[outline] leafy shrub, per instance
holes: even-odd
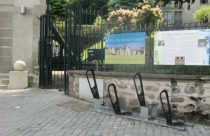
[[[160,8],[156,7],[151,7],[148,2],[148,1],[145,0],[144,2],[139,4],[138,7],[139,8],[134,8],[130,10],[131,9],[121,9],[110,12],[109,16],[107,20],[110,26],[116,27],[123,26],[129,26],[134,27],[140,24],[153,24],[160,23],[162,20],[163,19],[161,15],[162,14]]]
[[[204,5],[199,8],[201,9],[196,10],[194,14],[193,18],[195,22],[204,23],[207,21],[210,14],[210,6],[209,6]]]

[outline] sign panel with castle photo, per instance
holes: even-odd
[[[110,34],[105,37],[105,64],[145,64],[145,41],[146,33],[144,32],[136,32],[132,33],[126,33],[114,34]]]

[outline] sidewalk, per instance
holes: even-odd
[[[141,122],[124,119],[120,117],[111,116],[94,112],[89,110],[90,104],[70,97],[63,94],[63,92],[60,92],[54,89],[49,90],[37,89],[26,89],[22,90],[0,90],[0,136],[190,136],[210,136],[210,128],[196,125],[192,130],[188,131],[178,131],[173,129],[145,123]]]

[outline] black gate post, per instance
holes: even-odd
[[[44,15],[40,17],[40,33],[39,50],[39,87],[43,88],[46,87],[50,86],[52,83],[52,31],[51,31],[53,24],[53,18],[47,15]]]

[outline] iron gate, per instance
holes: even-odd
[[[98,30],[101,30],[101,24],[92,26],[97,17],[102,16],[102,12],[94,10],[88,9],[84,10],[79,6],[66,6],[66,13],[65,20],[60,21],[52,16],[46,15],[41,16],[40,21],[40,33],[39,56],[39,62],[40,70],[39,79],[40,77],[39,83],[40,87],[51,87],[63,89],[68,94],[68,70],[72,70],[89,69],[89,67],[95,67],[96,64],[88,63],[92,61],[89,52],[91,51],[98,54],[98,62],[103,63],[104,56],[103,43],[104,32]]]
[[[39,86],[43,88],[57,88],[61,90],[64,90],[67,94],[68,87],[67,89],[67,84],[64,83],[68,81],[68,76],[66,70],[64,59],[65,53],[65,44],[63,36],[64,36],[64,32],[63,35],[61,30],[62,30],[65,25],[62,21],[57,20],[53,17],[48,15],[42,15],[40,19],[40,33],[39,54],[39,68],[40,66],[39,75]],[[60,28],[60,33],[59,31]]]
[[[66,21],[65,19],[66,25],[66,36],[65,38],[67,50],[66,51],[67,59],[69,66],[70,69],[78,69],[76,70],[85,69],[89,69],[89,67],[85,68],[87,65],[86,61],[87,62],[88,62],[92,61],[89,54],[87,54],[91,51],[97,52],[98,56],[97,60],[103,63],[104,55],[103,50],[104,46],[103,43],[104,33],[101,29],[101,24],[102,20],[98,21],[99,25],[95,24],[94,26],[94,21],[99,17],[103,15],[103,12],[99,10],[83,9],[82,10],[81,6],[75,6],[77,5],[71,6],[71,5],[66,8]]]

